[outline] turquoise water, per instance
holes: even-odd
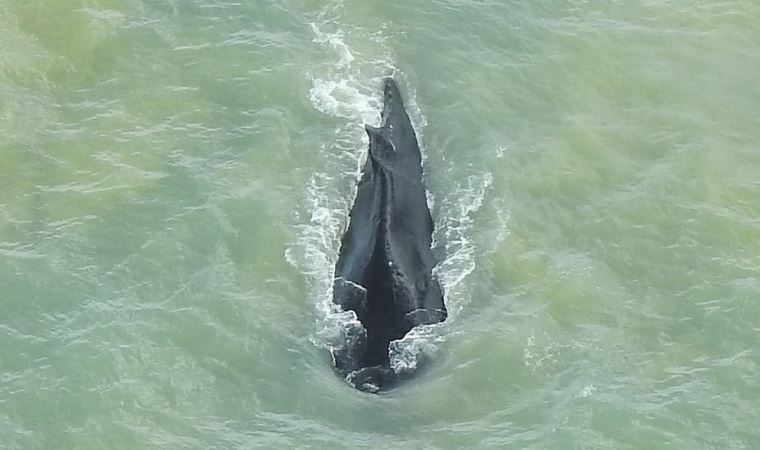
[[[421,0],[401,2],[317,1],[0,0],[0,448],[539,448],[760,449],[760,147],[760,3],[753,0],[640,2]],[[425,153],[425,174],[436,227],[434,247],[451,317],[442,326],[417,331],[398,345],[397,363],[424,366],[414,380],[378,397],[351,389],[332,369],[328,348],[337,343],[347,319],[329,308],[332,272],[366,146],[361,124],[379,121],[381,78],[392,72],[400,82]]]

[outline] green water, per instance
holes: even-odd
[[[760,449],[760,193],[760,4],[756,1],[437,1],[0,0],[0,449],[200,448],[354,448]],[[366,145],[361,123],[379,121],[381,78],[392,72],[399,79],[424,149],[426,178],[436,227],[434,248],[451,315],[447,323],[404,340],[402,363],[429,361],[414,380],[380,396],[354,391],[332,370],[329,351],[346,320],[329,309],[332,271]]]

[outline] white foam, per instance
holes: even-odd
[[[326,73],[311,75],[312,87],[310,91],[310,100],[315,108],[325,114],[349,120],[353,123],[367,123],[375,125],[379,124],[379,112],[382,107],[381,94],[377,88],[380,84],[383,76],[392,66],[385,50],[379,52],[380,57],[372,60],[358,60],[345,40],[344,32],[340,29],[333,32],[322,31],[320,24],[311,23],[315,35],[314,42],[330,50],[335,57]]]
[[[422,361],[433,359],[438,350],[436,343],[443,341],[443,335],[440,330],[444,326],[441,324],[434,325],[422,325],[414,328],[401,339],[392,341],[389,347],[390,365],[392,370],[397,374],[414,372]]]
[[[316,36],[313,41],[317,43],[329,45],[339,56],[337,64],[338,67],[348,67],[355,59],[349,48],[343,40],[343,33],[339,31],[335,33],[330,33],[322,32],[315,22],[310,24]]]
[[[445,257],[436,267],[434,271],[447,295],[447,305],[450,315],[456,315],[463,306],[463,296],[467,296],[457,288],[475,268],[476,247],[472,239],[473,228],[475,224],[473,214],[481,208],[486,194],[492,185],[493,179],[490,172],[478,176],[472,175],[466,178],[466,184],[457,186],[451,193],[441,199],[441,210],[446,212],[438,218],[434,237],[435,243],[443,243]],[[448,301],[454,298],[460,301]]]
[[[351,120],[355,122],[374,123],[378,122],[378,112],[380,108],[380,99],[368,92],[363,92],[356,82],[350,79],[312,79],[313,86],[310,90],[310,99],[315,108],[325,114]]]

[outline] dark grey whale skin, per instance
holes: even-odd
[[[355,311],[365,330],[348,336],[344,346],[334,353],[336,367],[352,385],[361,390],[376,392],[395,383],[396,377],[389,364],[389,342],[401,338],[415,326],[443,322],[447,316],[442,289],[432,270],[437,263],[430,249],[433,226],[422,178],[421,156],[416,136],[396,84],[392,78],[384,79],[384,105],[379,128],[364,125],[370,140],[369,154],[363,169],[355,201],[351,210],[349,226],[343,237],[335,272],[333,301],[344,309]]]

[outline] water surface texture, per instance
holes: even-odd
[[[760,444],[760,8],[758,1],[437,1],[0,0],[0,449],[89,448],[320,448],[752,449]],[[435,224],[434,251],[450,314],[445,324],[416,331],[393,348],[394,367],[401,371],[421,367],[415,379],[379,396],[355,391],[333,371],[329,353],[352,321],[329,307],[332,273],[367,143],[361,124],[379,122],[381,77],[393,73],[399,81],[423,147],[426,184]]]

